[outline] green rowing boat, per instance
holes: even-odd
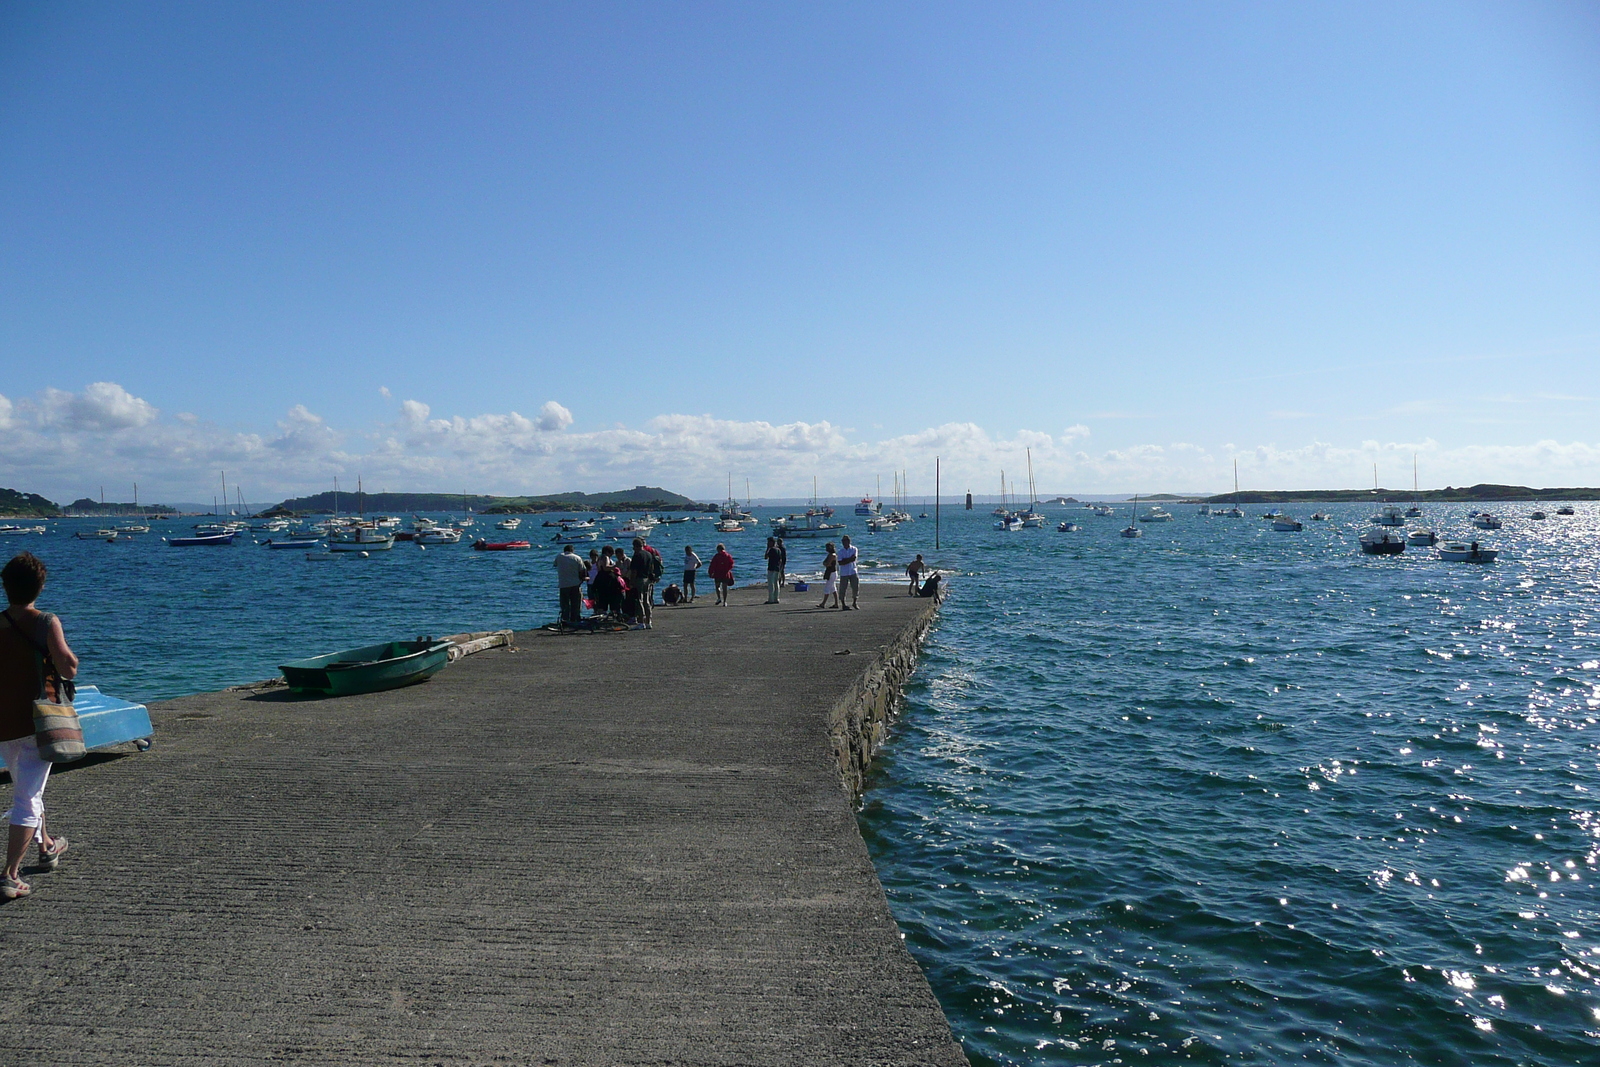
[[[424,681],[447,664],[450,643],[422,639],[415,641],[395,641],[293,661],[279,666],[289,686],[299,692],[338,696],[368,693],[397,688]]]

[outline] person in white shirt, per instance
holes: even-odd
[[[587,568],[584,560],[576,554],[572,544],[567,544],[552,563],[558,574],[560,618],[564,623],[576,623],[580,620],[582,605],[582,585],[586,576]]]
[[[841,539],[841,547],[838,553],[839,575],[839,587],[837,595],[840,610],[850,610],[858,607],[859,581],[857,571],[858,549],[853,545],[849,536],[845,534]],[[846,590],[850,592],[852,603],[848,606],[844,605],[843,600]]]
[[[682,590],[685,603],[692,602],[697,596],[695,580],[702,562],[691,546],[685,546],[683,566],[683,585]]]

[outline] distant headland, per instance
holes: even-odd
[[[262,514],[284,515],[363,511],[380,512],[471,511],[483,514],[508,514],[554,512],[613,511],[667,511],[700,510],[705,506],[686,497],[658,487],[638,486],[630,490],[592,494],[573,492],[534,496],[507,496],[425,493],[378,493],[324,492],[305,497],[287,499]]]
[[[499,496],[478,494],[325,492],[282,501],[257,514],[279,516],[367,512],[473,511],[484,514],[603,511],[671,511],[702,510],[710,506],[658,487],[638,486],[630,490],[592,494],[574,492],[535,496]],[[63,506],[40,495],[0,487],[0,518],[50,518],[80,516],[174,515],[178,510],[168,505],[102,501],[83,498]]]
[[[1420,502],[1474,502],[1540,500],[1600,500],[1600,488],[1538,488],[1493,484],[1479,484],[1469,487],[1418,491],[1380,488],[1368,489],[1282,491],[1244,491],[1207,497],[1184,498],[1186,502],[1203,503],[1276,503],[1300,501],[1338,502],[1343,501],[1387,501],[1416,500]]]

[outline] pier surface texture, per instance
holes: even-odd
[[[76,765],[53,776],[46,799],[54,828],[72,841],[58,872],[31,875],[35,896],[1,907],[0,1063],[11,1064],[965,1064],[930,988],[902,943],[856,825],[849,783],[933,612],[898,586],[865,586],[858,612],[814,611],[817,591],[768,607],[762,590],[736,590],[731,606],[656,607],[654,630],[590,636],[518,633],[515,647],[469,656],[418,687],[336,700],[295,699],[283,691],[203,694],[152,706],[157,741],[148,753]]]

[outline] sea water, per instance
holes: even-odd
[[[1188,506],[1135,540],[1117,536],[1130,517],[1051,507],[1048,528],[999,533],[986,513],[941,509],[938,549],[929,519],[874,536],[855,515],[839,515],[861,547],[867,579],[896,580],[916,552],[955,578],[863,799],[860,822],[901,928],[974,1063],[1573,1064],[1600,1062],[1600,930],[1597,724],[1600,708],[1600,506],[1579,504],[1577,516],[1530,520],[1531,504],[1503,507],[1504,530],[1474,532],[1465,506],[1429,507],[1420,525],[1503,549],[1494,565],[1442,564],[1430,548],[1368,558],[1356,546],[1372,507],[1331,506],[1332,521],[1281,534],[1258,518],[1204,517]],[[156,533],[112,544],[70,538],[91,521],[52,522],[48,536],[0,536],[0,551],[33,550],[52,568],[42,607],[62,615],[86,682],[139,702],[268,678],[284,660],[402,637],[544,624],[556,615],[555,544],[534,518],[515,534],[541,546],[530,552],[474,553],[467,542],[313,561],[241,538],[234,548],[168,548]],[[706,561],[720,540],[736,555],[740,583],[761,580],[767,508],[744,534],[718,534],[705,522],[656,529],[670,582],[687,543]],[[791,541],[790,571],[817,574],[821,542]],[[1084,529],[1056,533],[1065,517]]]
[[[987,516],[957,516],[931,558],[961,571],[865,793],[860,822],[904,935],[974,1063],[1600,1064],[1600,768],[1600,508],[1535,522],[1531,505],[1507,505],[1502,531],[1474,531],[1463,507],[1432,507],[1412,524],[1503,549],[1496,564],[1441,563],[1432,549],[1409,547],[1398,557],[1363,556],[1356,541],[1373,507],[1333,506],[1333,519],[1281,534],[1259,518],[1229,519],[1174,505],[1175,522],[1142,524],[1142,539],[1119,538],[1129,519],[1051,508],[1085,527],[1079,533],[992,531]]]

